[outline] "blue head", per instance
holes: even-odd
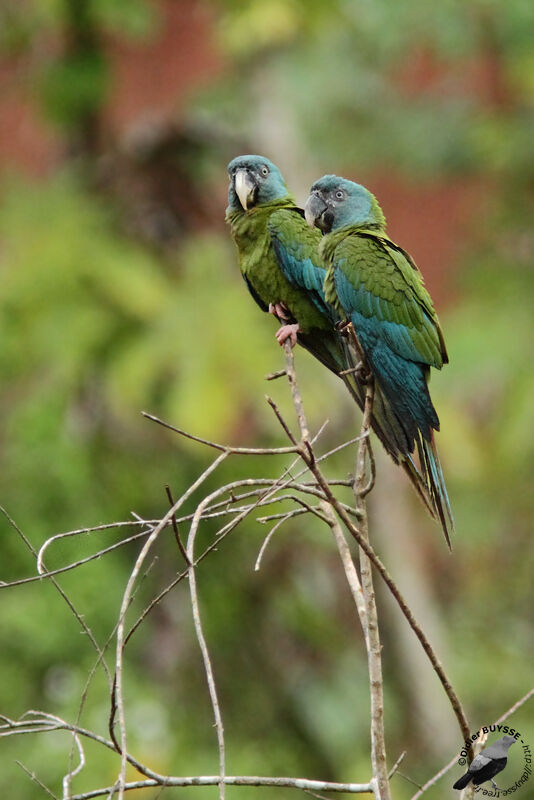
[[[305,209],[306,220],[311,227],[315,225],[325,233],[350,225],[355,225],[385,230],[385,218],[374,195],[361,185],[335,175],[325,175],[312,185]]]
[[[228,196],[230,208],[247,210],[257,205],[265,204],[285,197],[289,194],[280,171],[269,159],[258,155],[243,155],[235,158],[228,164],[229,184],[229,192]]]

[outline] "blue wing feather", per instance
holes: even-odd
[[[382,339],[398,356],[409,361],[430,365],[434,365],[434,357],[430,350],[424,347],[425,343],[422,336],[417,347],[410,333],[410,329],[404,324],[386,320],[381,306],[380,298],[374,295],[361,284],[356,288],[341,269],[338,265],[335,270],[334,276],[336,292],[342,307],[349,317],[356,312],[365,322],[365,328],[373,338]]]
[[[351,320],[363,350],[377,379],[394,408],[398,409],[409,439],[413,441],[419,429],[426,440],[431,436],[431,427],[439,431],[439,421],[428,392],[427,379],[428,368],[424,363],[420,352],[416,348],[405,325],[382,320],[377,315],[367,314],[373,307],[372,296],[363,285],[356,289],[338,266],[334,272],[335,287],[340,303]]]
[[[281,211],[273,214],[268,225],[274,250],[277,260],[284,275],[290,283],[306,290],[315,306],[318,310],[334,323],[339,320],[334,310],[326,301],[323,288],[326,271],[320,264],[320,259],[317,249],[317,243],[316,235],[308,228],[298,209]],[[299,224],[298,237],[290,236],[292,232],[288,224],[290,218],[292,225]]]

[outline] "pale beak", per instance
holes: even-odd
[[[304,212],[306,221],[311,228],[313,228],[327,208],[326,204],[316,193],[311,193],[306,202]]]
[[[247,169],[240,169],[236,171],[235,180],[235,191],[244,210],[247,211],[248,209],[253,203],[256,185]]]

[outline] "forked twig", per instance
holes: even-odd
[[[129,606],[134,585],[140,573],[143,564],[151,547],[163,529],[170,521],[172,517],[189,497],[228,456],[229,452],[225,450],[220,454],[179,499],[166,514],[152,532],[145,543],[138,556],[126,586],[121,605],[117,629],[116,646],[115,679],[112,694],[119,726],[119,737],[121,761],[121,767],[117,782],[118,792],[118,800],[123,800],[126,779],[127,757],[127,741],[124,704],[122,686],[122,670],[124,646],[126,616]],[[113,730],[113,716],[110,721],[110,730]]]
[[[378,800],[390,800],[390,795],[385,746],[384,721],[383,683],[381,657],[381,649],[371,567],[371,562],[364,552],[360,549],[360,563],[361,581],[359,580],[341,529],[335,517],[332,505],[324,500],[322,506],[326,519],[332,530],[341,558],[349,586],[355,602],[364,634],[368,656],[371,708],[371,755],[373,774],[371,781],[373,793]],[[373,381],[369,378],[366,388],[364,410],[357,453],[354,487],[359,535],[369,545],[365,496],[372,489],[373,477],[367,483],[365,466],[368,447],[374,392]],[[292,349],[286,344],[286,370],[301,433],[303,445],[301,455],[312,471],[318,470],[312,447],[308,441],[308,426],[296,377]],[[371,472],[374,473],[374,461],[371,461]]]

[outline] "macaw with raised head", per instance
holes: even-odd
[[[313,185],[304,211],[308,224],[320,229],[324,235],[319,247],[326,274],[324,288],[325,298],[352,326],[365,360],[374,378],[377,397],[388,408],[396,434],[397,459],[410,457],[417,446],[422,471],[449,546],[454,523],[433,432],[439,430],[439,420],[429,394],[428,383],[431,367],[441,369],[448,361],[444,339],[432,301],[413,258],[387,236],[385,217],[375,197],[363,186],[335,175],[325,175]]]
[[[241,273],[252,296],[263,311],[269,311],[283,323],[276,335],[280,345],[289,339],[293,345],[298,341],[326,366],[337,374],[347,366],[335,327],[336,314],[325,302],[323,291],[324,271],[320,264],[317,249],[321,237],[319,231],[312,231],[305,222],[303,213],[296,205],[294,198],[290,195],[278,168],[266,158],[254,155],[236,157],[228,164],[229,182],[229,200],[226,216],[238,251]]]

